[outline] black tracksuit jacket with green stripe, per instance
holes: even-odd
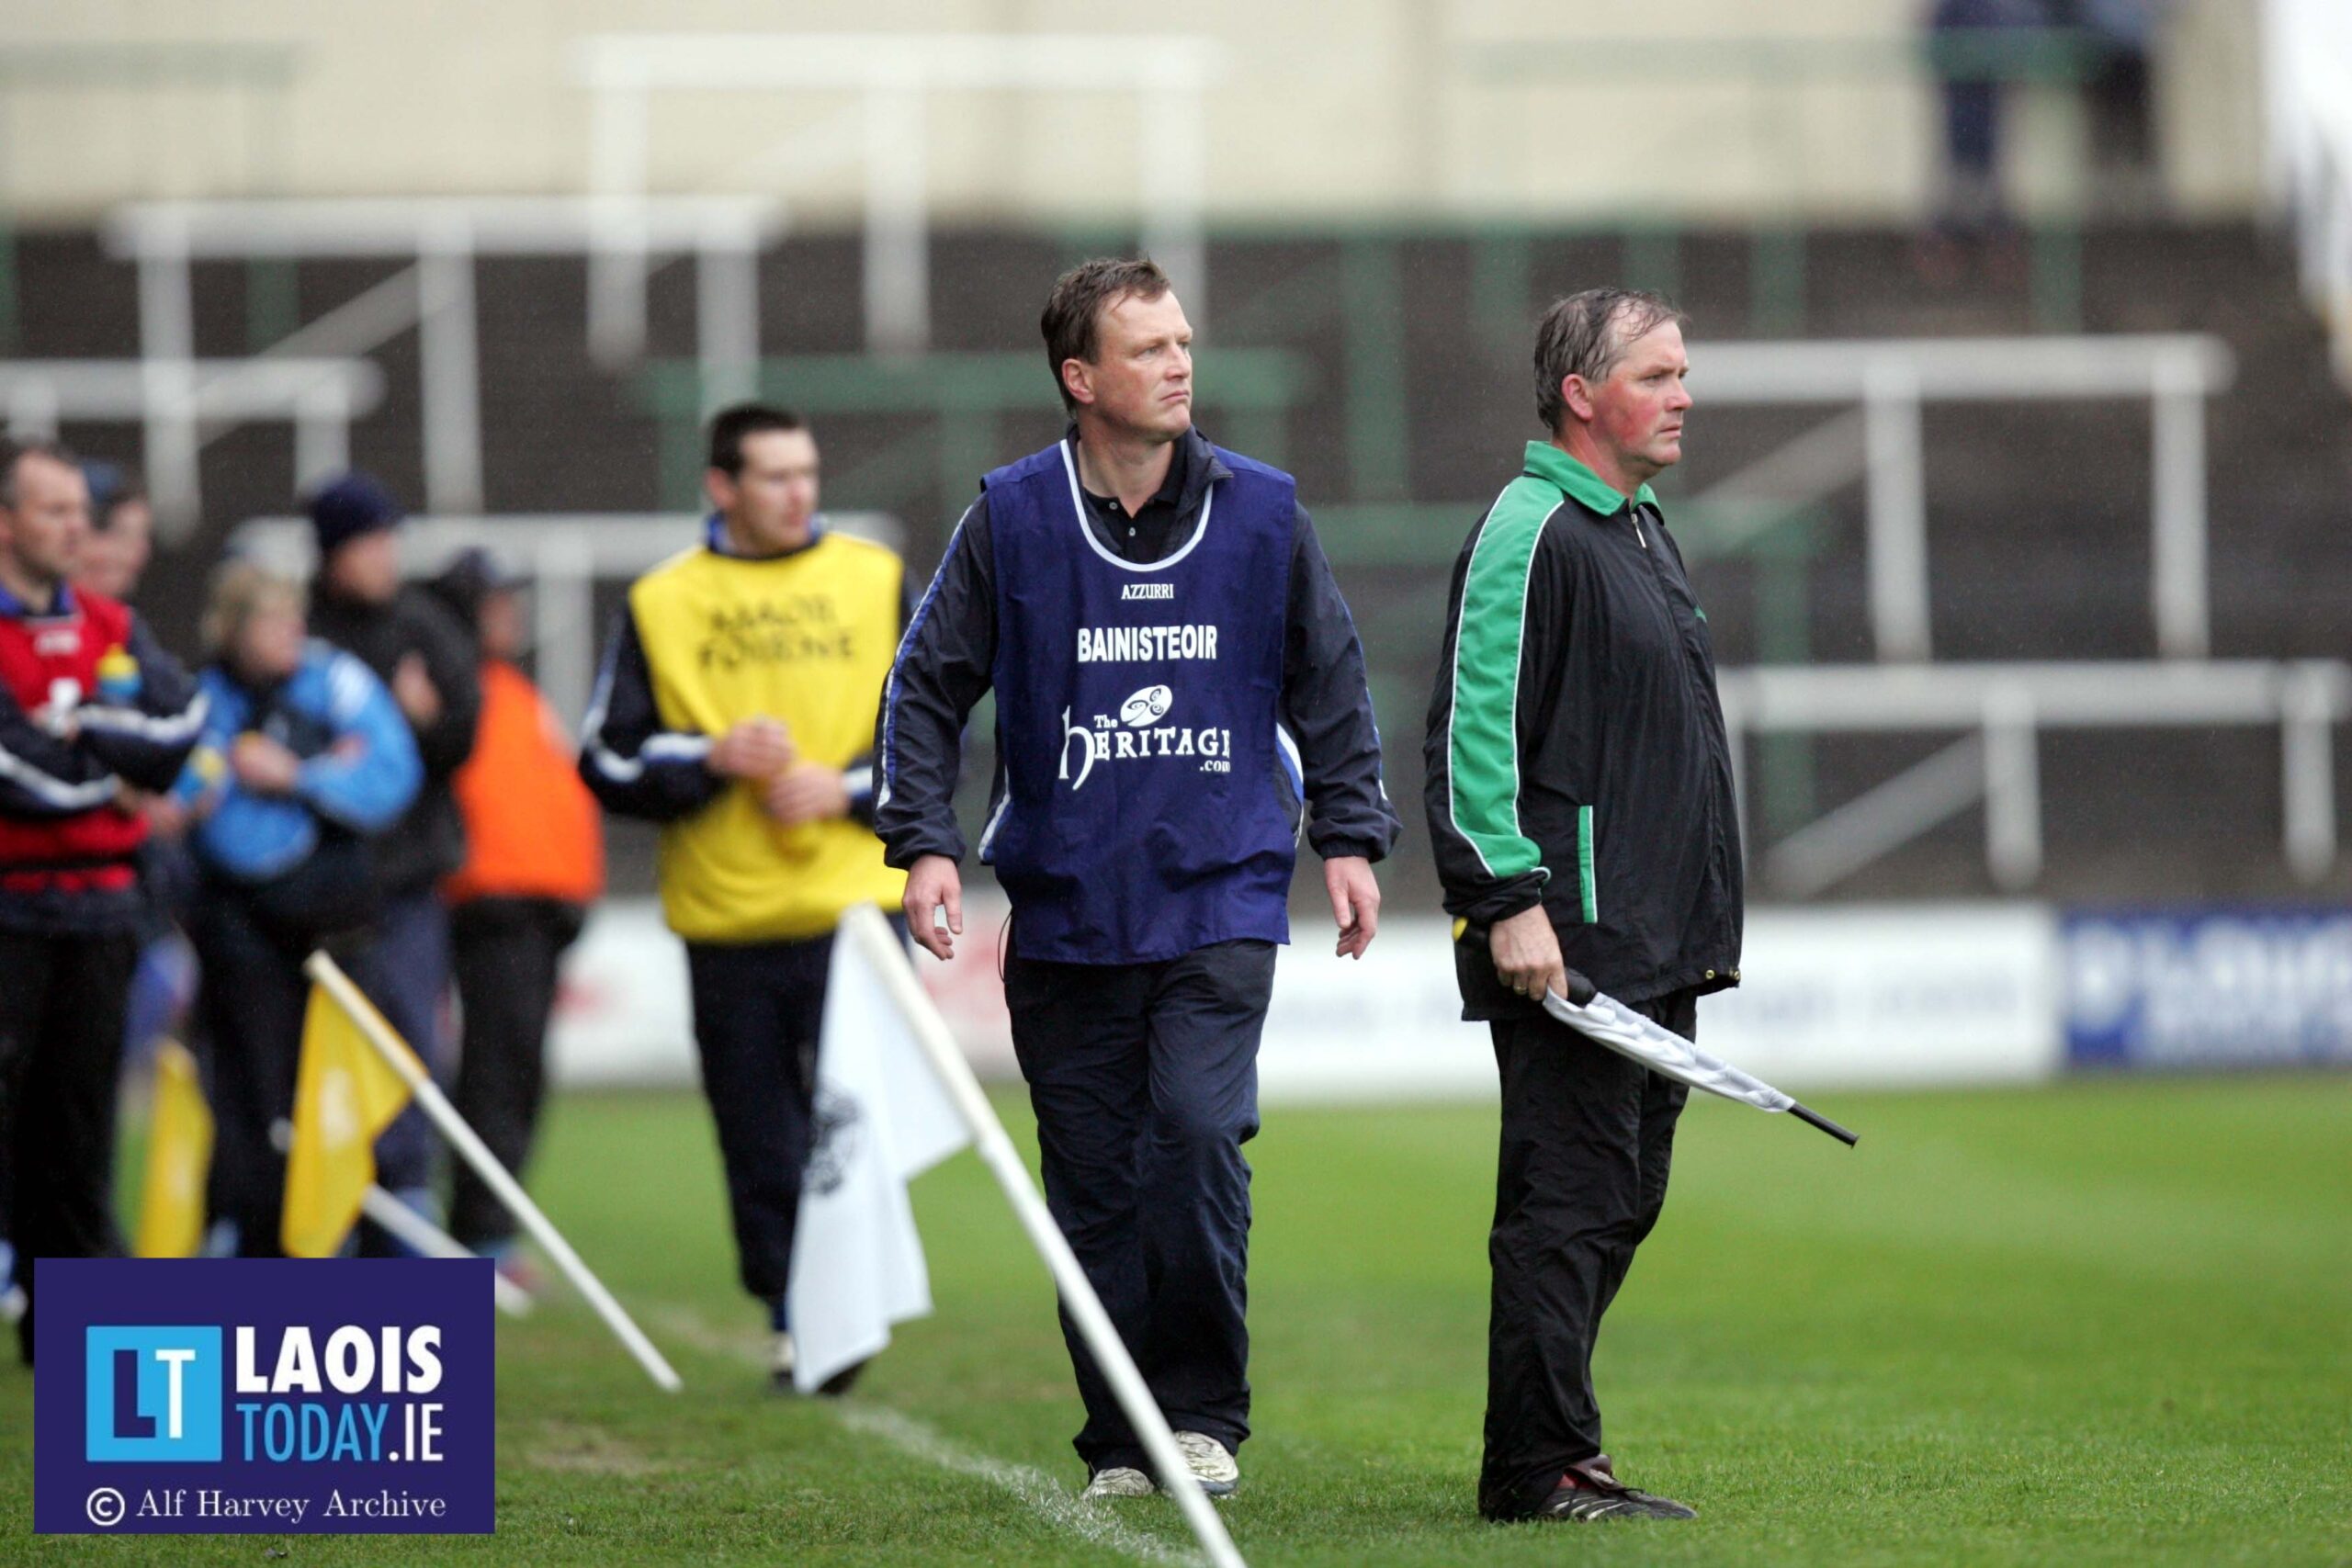
[[[1467,1019],[1525,1017],[1537,1008],[1501,987],[1492,967],[1486,929],[1542,901],[1558,932],[1566,963],[1622,1001],[1640,1001],[1688,987],[1713,991],[1738,982],[1744,886],[1730,761],[1705,619],[1648,487],[1629,502],[1557,446],[1530,442],[1523,473],[1503,491],[1467,539],[1453,571],[1444,643],[1425,737],[1426,808],[1447,910],[1457,918],[1456,964]]]

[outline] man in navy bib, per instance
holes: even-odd
[[[1245,1310],[1250,1170],[1239,1146],[1258,1131],[1255,1063],[1301,830],[1322,858],[1342,956],[1360,956],[1375,934],[1379,894],[1371,870],[1399,829],[1379,779],[1379,740],[1353,625],[1288,475],[1213,446],[1192,428],[1191,331],[1166,277],[1149,261],[1091,261],[1058,280],[1040,324],[1072,428],[1059,443],[987,476],[908,627],[880,708],[876,822],[889,863],[910,871],[905,905],[916,941],[944,959],[963,930],[959,865],[967,848],[951,809],[965,717],[984,692],[996,692],[998,762],[978,857],[992,865],[1014,908],[1005,981],[1017,1055],[1033,1093],[1048,1204],[1207,1490],[1232,1492],[1249,1411]],[[1065,1314],[1064,1325],[1088,1419],[1075,1442],[1096,1497],[1153,1492],[1140,1444]]]

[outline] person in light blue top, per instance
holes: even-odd
[[[199,678],[211,705],[202,739],[173,795],[191,819],[188,839],[202,877],[189,926],[201,963],[206,1079],[218,1129],[209,1197],[219,1248],[254,1257],[278,1254],[285,1159],[270,1136],[274,1122],[290,1116],[308,987],[301,965],[311,950],[324,948],[350,965],[365,957],[375,911],[366,844],[400,818],[418,794],[424,772],[410,728],[385,685],[355,656],[307,637],[301,591],[250,564],[232,562],[216,581],[204,628],[210,661]]]

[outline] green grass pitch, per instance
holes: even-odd
[[[1244,1489],[1224,1516],[1252,1564],[2352,1562],[2352,1079],[2084,1082],[2041,1091],[1822,1097],[1864,1140],[1853,1153],[1792,1122],[1708,1100],[1690,1109],[1666,1214],[1611,1318],[1597,1368],[1613,1449],[1627,1477],[1698,1506],[1695,1523],[1487,1528],[1473,1513],[1482,1379],[1493,1112],[1481,1109],[1272,1110],[1258,1143],[1252,1306],[1257,1437],[1243,1450]],[[713,1142],[699,1101],[686,1095],[605,1095],[559,1101],[535,1179],[547,1206],[680,1367],[688,1391],[661,1396],[568,1294],[500,1331],[497,1537],[38,1539],[30,1535],[30,1378],[0,1367],[0,1562],[1114,1564],[1181,1560],[1189,1541],[1167,1501],[1080,1506],[1069,1440],[1078,1416],[1043,1270],[974,1158],[957,1156],[917,1188],[939,1310],[906,1329],[850,1402],[776,1400],[761,1390],[759,1314],[734,1288]],[[1024,1102],[1002,1097],[1005,1116],[1026,1137]]]

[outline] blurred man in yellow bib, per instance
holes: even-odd
[[[888,547],[831,531],[818,511],[819,459],[815,439],[795,414],[746,404],[722,412],[711,423],[706,491],[714,507],[702,541],[636,581],[604,661],[586,727],[581,773],[608,810],[662,822],[658,875],[666,920],[686,943],[697,1046],[724,1159],[743,1286],[770,1305],[778,1386],[788,1388],[792,1349],[783,1310],[802,1171],[810,1148],[814,1064],[833,929],[845,908],[867,900],[895,909],[904,888],[871,830],[873,720],[905,617],[903,564]]]

